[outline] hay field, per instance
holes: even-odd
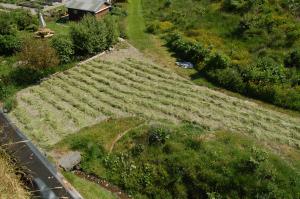
[[[143,59],[139,56],[128,59],[124,53],[118,53],[89,61],[62,73],[57,74],[38,85],[23,90],[17,94],[18,106],[8,116],[32,139],[42,147],[46,147],[54,144],[61,140],[64,136],[76,132],[85,126],[89,126],[112,117],[117,118],[135,115],[154,120],[168,120],[173,122],[188,121],[201,125],[208,129],[213,130],[223,129],[248,133],[262,140],[273,141],[300,147],[300,118],[271,110],[251,102],[232,97],[205,87],[198,86],[167,69]]]

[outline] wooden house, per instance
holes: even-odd
[[[111,1],[103,0],[71,0],[66,3],[66,8],[67,6],[69,16],[69,20],[73,20],[76,21],[82,19],[84,15],[89,14],[93,15],[97,18],[99,18],[108,13],[111,8],[111,4],[109,2]]]

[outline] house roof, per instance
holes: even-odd
[[[97,12],[98,12],[103,4],[108,4],[106,0],[71,0],[66,3],[66,7],[72,9],[82,10],[96,13]]]

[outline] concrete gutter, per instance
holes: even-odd
[[[84,199],[64,178],[56,169],[23,133],[14,125],[10,121],[3,112],[0,111],[0,127],[2,130],[2,134],[0,137],[0,144],[17,162],[21,166],[25,173],[27,178],[31,183],[28,183],[30,189],[33,194],[41,198],[48,199],[56,199],[60,198],[71,199]]]

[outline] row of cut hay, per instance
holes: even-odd
[[[122,62],[92,61],[71,69],[63,73],[58,74],[37,86],[32,87],[21,92],[18,107],[10,114],[20,127],[26,131],[31,131],[30,135],[49,144],[55,143],[65,135],[76,132],[81,128],[103,120],[109,117],[122,117],[134,115],[156,120],[162,120],[166,119],[174,122],[183,121],[194,122],[211,129],[218,129],[223,128],[235,131],[247,132],[261,139],[277,140],[294,145],[300,144],[299,118],[292,118],[286,115],[276,113],[272,115],[272,111],[262,109],[242,102],[242,100],[220,94],[203,87],[199,87],[167,70],[151,64],[133,60],[127,60]],[[42,134],[41,128],[45,129]]]
[[[216,106],[209,106],[210,111],[215,111],[219,113],[215,115],[218,116],[221,112],[221,120],[225,120],[223,119],[226,118],[230,119],[229,122],[233,120],[236,120],[240,118],[246,120],[252,120],[252,122],[258,122],[260,126],[264,126],[266,128],[268,127],[260,121],[255,118],[248,117],[246,118],[241,115],[239,118],[234,114],[232,114],[232,111],[229,111],[221,106],[216,110],[214,110]],[[123,77],[125,77],[133,82],[138,82],[142,84],[143,85],[148,85],[150,86],[152,84],[152,87],[157,85],[151,83],[152,82],[147,82],[146,78],[142,80],[141,80],[137,78],[135,73],[126,72],[122,71],[119,67],[113,67],[111,76],[112,75],[119,75],[119,77],[115,78],[120,80]],[[201,107],[203,103],[204,99],[195,99],[194,97],[190,97],[190,95],[190,93],[186,93],[183,95],[179,92],[179,97],[184,96],[189,96],[189,97],[185,98],[184,101],[197,106]],[[96,73],[105,75],[103,71],[110,71],[110,69],[108,68],[98,69],[91,66],[84,66],[93,73],[98,74]],[[171,89],[172,94],[168,94],[169,97],[176,94],[176,91],[181,91],[178,87],[177,90]],[[161,90],[169,90],[166,88],[171,87],[171,85],[165,86],[167,87],[162,87],[162,84],[159,84],[159,88],[161,88]],[[191,106],[187,103],[183,104],[187,107]],[[212,103],[207,103],[207,105],[211,105],[214,104],[210,101],[207,101]],[[126,84],[126,81],[122,81],[122,83]],[[152,92],[155,92],[155,89],[152,89]],[[191,102],[186,100],[191,99]],[[210,119],[215,119],[216,121],[216,118],[212,118]],[[161,94],[160,96],[159,101],[161,98]],[[215,103],[220,104],[220,103],[215,102]],[[100,65],[97,66],[100,67]]]

